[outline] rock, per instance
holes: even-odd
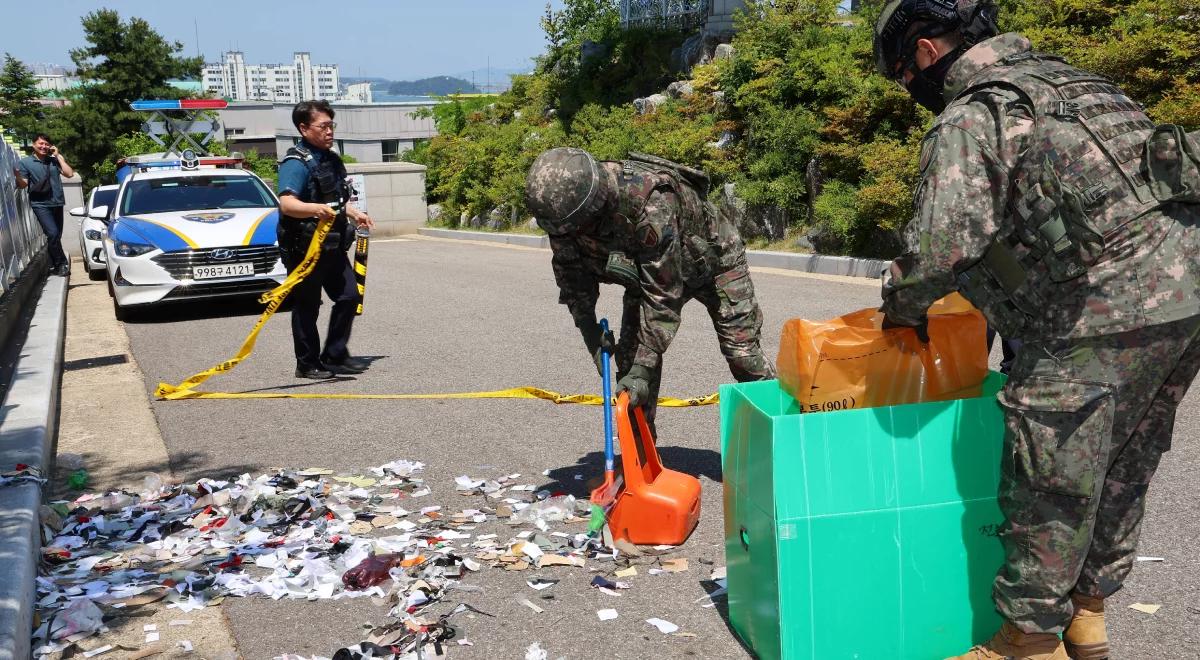
[[[718,43],[716,37],[699,32],[687,38],[679,47],[672,50],[670,57],[670,68],[673,72],[688,75],[695,66],[706,63],[712,60],[714,50]]]
[[[633,103],[639,115],[649,114],[655,112],[658,108],[668,101],[668,97],[662,94],[654,94],[647,97],[635,99]]]
[[[845,251],[846,246],[842,237],[832,231],[828,228],[822,225],[816,225],[809,230],[806,237],[814,252],[822,254],[839,254]]]
[[[530,230],[539,230],[540,228],[537,222],[536,218],[530,217],[525,224],[526,228]]]
[[[764,238],[770,241],[782,240],[786,235],[786,230],[791,220],[790,213],[786,210],[771,205],[755,204],[747,204],[745,211],[739,221],[739,231],[744,238]]]
[[[811,253],[816,253],[817,251],[814,245],[807,237],[802,235],[796,238],[793,244],[795,248]]]
[[[438,204],[429,204],[427,207],[427,220],[432,223],[436,223],[440,221],[442,217],[442,207]]]
[[[693,84],[689,79],[684,81],[677,81],[668,85],[666,93],[670,98],[679,99],[691,95],[695,92]]]
[[[461,213],[458,224],[458,227],[471,227],[471,219],[469,215],[465,211]]]
[[[594,62],[598,62],[608,58],[610,51],[609,47],[605,44],[596,42],[589,40],[584,40],[580,46],[580,64],[586,66]]]
[[[729,108],[724,91],[716,91],[711,94],[714,105],[714,111],[718,114],[723,114],[727,113]]]
[[[480,215],[475,215],[470,217],[467,221],[467,227],[477,229],[483,227],[485,221]]]
[[[508,206],[503,204],[494,208],[488,213],[486,223],[487,228],[493,230],[501,230],[509,227],[510,217],[510,210]]]
[[[513,119],[520,119],[522,115],[522,111],[518,110],[517,110],[513,112]]]
[[[545,111],[544,116],[545,119],[551,119],[557,116],[557,110],[553,108],[550,108]]]
[[[728,148],[736,142],[736,134],[728,130],[723,132],[717,141],[707,143],[707,146],[714,149],[723,150]]]
[[[715,45],[712,54],[712,60],[719,60],[732,59],[735,53],[735,50],[732,44],[724,43]]]

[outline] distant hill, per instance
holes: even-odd
[[[447,76],[439,76],[413,81],[395,81],[390,83],[387,88],[387,93],[393,95],[445,95],[457,93],[481,93],[479,89],[468,80]]]

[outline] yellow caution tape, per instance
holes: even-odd
[[[274,314],[293,288],[312,272],[320,256],[320,248],[332,223],[332,219],[323,219],[319,223],[301,264],[276,288],[264,294],[259,300],[267,306],[234,357],[188,378],[177,385],[160,382],[154,394],[161,400],[204,399],[372,399],[395,400],[420,399],[540,399],[562,404],[602,405],[603,396],[591,394],[563,394],[529,386],[490,391],[432,394],[332,394],[310,393],[256,392],[233,393],[198,391],[193,389],[215,375],[230,371],[252,353],[261,329]],[[658,405],[664,407],[692,407],[712,405],[719,401],[719,395],[714,393],[704,396],[685,399],[659,397]]]

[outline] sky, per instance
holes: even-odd
[[[291,63],[293,51],[310,51],[314,63],[339,65],[342,77],[372,76],[402,81],[478,70],[477,83],[483,83],[489,61],[494,70],[529,70],[531,58],[544,52],[546,43],[538,21],[545,11],[546,0],[227,0],[111,0],[104,2],[73,0],[0,0],[0,17],[4,17],[0,49],[27,63],[70,65],[69,50],[84,44],[81,16],[104,7],[118,11],[124,20],[137,15],[167,39],[183,43],[185,55],[201,54],[209,62],[215,62],[226,50],[241,50],[250,64]]]

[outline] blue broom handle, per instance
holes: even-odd
[[[612,472],[614,467],[613,419],[612,398],[612,378],[609,349],[602,348],[602,385],[604,420],[605,461],[605,472]],[[610,331],[606,317],[600,321],[602,339]]]

